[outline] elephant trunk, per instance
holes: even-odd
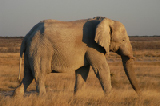
[[[140,88],[136,80],[136,77],[134,69],[134,59],[132,58],[127,57],[129,56],[122,56],[122,60],[124,68],[124,70],[128,78],[128,79],[131,84],[133,89],[137,92],[138,95],[140,95]]]
[[[121,56],[124,68],[124,70],[127,76],[130,83],[131,83],[132,87],[137,93],[139,96],[141,92],[140,93],[140,88],[136,80],[136,77],[134,67],[134,59],[132,50],[132,46],[129,40],[129,39],[125,41],[120,45],[119,51],[118,49],[117,53]]]

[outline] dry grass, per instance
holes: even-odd
[[[89,106],[87,105],[92,106],[159,106],[160,101],[159,100],[160,95],[156,93],[158,92],[148,91],[143,92],[143,95],[144,97],[139,98],[134,95],[134,93],[130,91],[114,91],[113,94],[106,98],[102,97],[104,96],[98,97],[96,97],[96,92],[94,96],[90,97],[85,96],[77,97],[73,97],[71,93],[67,92],[66,93],[62,92],[56,93],[50,92],[46,95],[42,97],[40,97],[35,94],[31,94],[28,96],[20,98],[3,97],[1,100],[1,101],[0,105],[9,106],[47,106]],[[98,92],[97,93],[99,96]]]
[[[159,106],[160,104],[160,49],[147,49],[139,50],[134,47],[134,54],[136,58],[135,67],[136,74],[137,76],[137,80],[142,90],[142,94],[141,97],[138,97],[134,90],[131,87],[123,70],[121,60],[119,56],[113,53],[111,53],[107,60],[108,60],[111,72],[113,89],[111,94],[107,97],[104,97],[103,92],[101,88],[98,80],[92,70],[90,70],[88,79],[86,84],[83,88],[82,91],[78,92],[76,97],[73,96],[73,91],[75,78],[74,74],[67,74],[59,73],[51,74],[47,75],[46,86],[47,94],[42,97],[37,95],[35,91],[35,81],[30,85],[27,92],[26,92],[24,97],[18,98],[12,98],[11,95],[13,91],[19,84],[18,79],[17,81],[18,76],[19,64],[19,53],[11,53],[13,52],[7,53],[0,53],[0,106],[42,106],[46,105],[46,106],[50,105],[55,106],[109,106]],[[16,45],[20,45],[20,41],[23,39],[18,40],[14,39],[9,39],[10,44],[17,42]],[[5,47],[9,50],[13,48],[8,46]],[[0,45],[3,45],[3,42],[0,42]],[[23,71],[20,75],[23,76]]]

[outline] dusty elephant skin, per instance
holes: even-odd
[[[106,62],[105,54],[109,55],[109,52],[115,52],[120,55],[121,55],[125,72],[134,90],[140,95],[140,89],[137,83],[133,65],[134,65],[134,60],[131,43],[130,43],[127,32],[123,24],[117,21],[114,21],[104,17],[95,17],[95,18],[83,20],[73,21],[64,21],[48,20],[42,21],[33,27],[25,37],[21,45],[20,52],[20,70],[21,66],[22,56],[24,52],[24,77],[19,87],[17,87],[13,95],[23,95],[27,88],[31,83],[34,77],[36,81],[36,91],[41,95],[46,93],[44,81],[45,83],[46,75],[52,72],[52,71],[66,73],[75,72],[75,87],[74,94],[76,94],[82,87],[86,81],[88,76],[89,68],[91,65],[104,91],[105,95],[109,94],[112,88],[111,83],[110,72],[107,61]]]

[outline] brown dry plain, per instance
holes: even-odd
[[[47,75],[46,85],[47,93],[44,97],[40,97],[36,95],[35,88],[35,81],[30,85],[27,92],[26,92],[24,97],[20,98],[12,98],[11,95],[13,91],[19,84],[18,80],[19,64],[19,50],[21,42],[24,38],[5,38],[1,37],[0,40],[0,106],[160,106],[160,37],[130,37],[131,42],[133,47],[134,56],[136,57],[135,64],[135,70],[138,82],[140,86],[142,91],[142,96],[138,97],[134,90],[131,87],[123,70],[121,60],[119,56],[111,52],[110,55],[107,59],[110,67],[112,79],[112,84],[113,88],[112,93],[108,97],[104,97],[103,92],[97,79],[91,68],[89,73],[89,77],[86,84],[76,97],[73,96],[73,91],[75,80],[74,71],[72,74],[56,73],[51,74]],[[23,70],[20,75],[23,77]]]

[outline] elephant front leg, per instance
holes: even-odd
[[[99,79],[101,86],[104,91],[104,93],[106,96],[110,93],[112,88],[111,84],[111,80],[109,67],[105,57],[104,54],[92,49],[93,50],[88,51],[86,55],[88,60],[88,61],[92,67],[95,73],[97,78]]]
[[[82,67],[81,67],[77,70],[75,72],[75,81],[74,94],[78,93],[77,92],[78,90],[79,92],[84,85],[88,77],[88,74],[90,66],[84,66]]]
[[[93,67],[94,73],[95,71],[96,76],[99,80],[102,88],[104,91],[105,96],[106,96],[110,93],[112,88],[111,83],[110,73],[109,68],[105,65],[103,65],[98,68],[94,66]]]

